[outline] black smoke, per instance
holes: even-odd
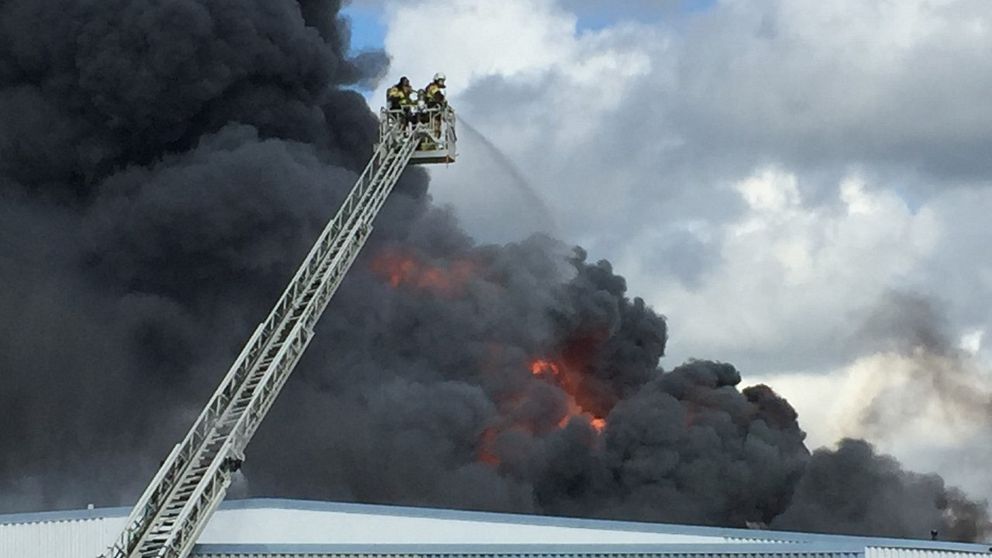
[[[195,415],[360,171],[374,141],[375,119],[352,86],[376,79],[386,65],[382,55],[347,56],[347,28],[337,2],[273,0],[40,2],[0,0],[0,283],[0,511],[131,503]],[[658,366],[667,341],[667,322],[639,299],[628,297],[625,281],[605,262],[590,263],[583,252],[541,235],[506,246],[480,245],[464,234],[449,211],[431,205],[424,172],[409,170],[378,220],[374,237],[334,300],[307,355],[249,450],[238,494],[338,499],[741,526],[750,520],[794,528],[926,537],[932,528],[961,539],[987,534],[987,511],[933,478],[906,472],[859,441],[809,455],[794,409],[765,385],[739,390],[740,374],[729,364],[693,360],[665,373]],[[836,482],[885,497],[854,510],[825,488]]]
[[[956,488],[946,486],[938,475],[925,475],[906,471],[891,457],[878,455],[868,443],[862,440],[844,439],[835,451],[816,450],[794,492],[792,504],[772,522],[773,527],[794,530],[804,529],[827,532],[852,534],[901,536],[907,533],[922,537],[925,529],[934,529],[942,539],[973,541],[989,535],[987,508],[983,505],[970,500]]]

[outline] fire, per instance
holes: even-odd
[[[530,368],[532,374],[552,382],[559,387],[569,396],[568,409],[564,417],[559,421],[558,426],[563,429],[574,417],[585,416],[589,419],[589,423],[596,432],[601,433],[605,430],[606,424],[605,418],[596,416],[582,408],[577,401],[578,391],[574,383],[570,380],[563,364],[550,359],[538,358],[531,361]]]
[[[499,466],[501,462],[500,458],[496,454],[493,447],[498,432],[495,428],[489,427],[482,434],[477,456],[479,461],[495,467]]]
[[[404,254],[397,250],[386,249],[380,252],[374,259],[371,265],[372,271],[386,279],[392,287],[397,288],[404,284],[417,289],[429,291],[439,295],[452,296],[460,294],[470,279],[475,275],[476,267],[473,262],[465,260],[456,260],[442,267],[428,264],[411,255]]]
[[[541,436],[547,434],[549,429],[564,429],[573,419],[581,417],[586,420],[595,433],[602,434],[607,426],[607,420],[584,409],[578,402],[578,388],[574,378],[575,371],[571,370],[565,362],[559,359],[536,358],[527,363],[530,373],[536,378],[550,383],[561,389],[566,395],[566,408],[563,414],[555,424],[536,424],[519,416],[513,418],[517,409],[527,406],[527,394],[522,392],[502,396],[499,402],[504,419],[498,424],[492,425],[485,429],[480,436],[476,450],[476,461],[498,468],[504,464],[497,447],[497,440],[503,434],[513,432],[529,436]]]
[[[560,376],[561,370],[557,364],[553,361],[545,359],[535,359],[530,365],[531,373],[536,376],[549,375],[556,378]]]

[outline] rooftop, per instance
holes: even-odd
[[[202,557],[334,556],[342,557],[386,555],[445,556],[642,556],[811,556],[886,558],[902,556],[917,558],[952,558],[991,553],[989,545],[898,539],[617,521],[393,506],[276,499],[251,499],[224,502],[208,523],[193,554]],[[49,558],[95,556],[102,552],[123,526],[129,508],[106,508],[87,510],[0,515],[0,556]]]

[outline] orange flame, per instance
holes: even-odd
[[[535,359],[530,365],[531,373],[536,376],[549,375],[556,378],[560,376],[561,370],[557,364],[553,361],[545,359]]]
[[[588,412],[577,403],[577,390],[566,374],[564,365],[549,359],[538,358],[531,361],[530,366],[531,373],[535,376],[541,377],[552,382],[559,387],[569,396],[568,407],[565,415],[558,423],[559,428],[564,428],[574,417],[587,416],[590,424],[596,432],[601,433],[606,429],[606,419]]]
[[[501,462],[500,458],[496,455],[493,447],[498,431],[494,428],[490,427],[483,431],[478,451],[478,460],[494,467],[498,467]]]
[[[386,250],[379,253],[370,265],[373,272],[385,278],[392,287],[397,288],[405,284],[417,289],[429,291],[439,295],[452,296],[460,294],[470,279],[475,275],[476,267],[473,262],[465,260],[452,261],[445,267],[429,265],[410,255],[403,254],[396,250]]]
[[[543,358],[536,358],[529,363],[529,369],[533,376],[558,386],[567,396],[565,412],[555,426],[559,429],[565,428],[574,418],[583,417],[596,434],[602,434],[607,426],[607,420],[585,410],[577,401],[577,389],[568,376],[573,373],[562,361]],[[504,432],[517,431],[533,435],[543,430],[542,425],[530,424],[524,419],[511,419],[504,423],[486,428],[480,436],[476,450],[476,460],[493,467],[500,467],[503,462],[496,447],[497,438]],[[500,404],[511,407],[521,403],[526,396],[522,394],[505,396]]]

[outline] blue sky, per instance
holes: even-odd
[[[578,31],[603,29],[625,20],[629,20],[645,22],[656,22],[667,16],[692,14],[707,10],[715,4],[717,0],[680,0],[676,7],[668,9],[645,5],[645,2],[613,3],[595,3],[578,11],[579,18],[577,23]]]
[[[351,45],[352,52],[374,49],[382,49],[384,42],[386,29],[384,24],[381,10],[374,7],[349,5],[342,10],[342,14],[350,19],[352,32]]]
[[[360,52],[364,50],[383,48],[386,31],[382,9],[377,6],[351,4],[345,7],[341,12],[350,20],[352,28],[351,46],[352,52]],[[586,8],[579,15],[577,26],[579,31],[594,30],[605,28],[624,20],[657,20],[662,16],[658,9],[645,8],[642,3],[620,4],[604,4]],[[678,11],[682,14],[691,14],[707,10],[715,4],[717,0],[681,0]]]

